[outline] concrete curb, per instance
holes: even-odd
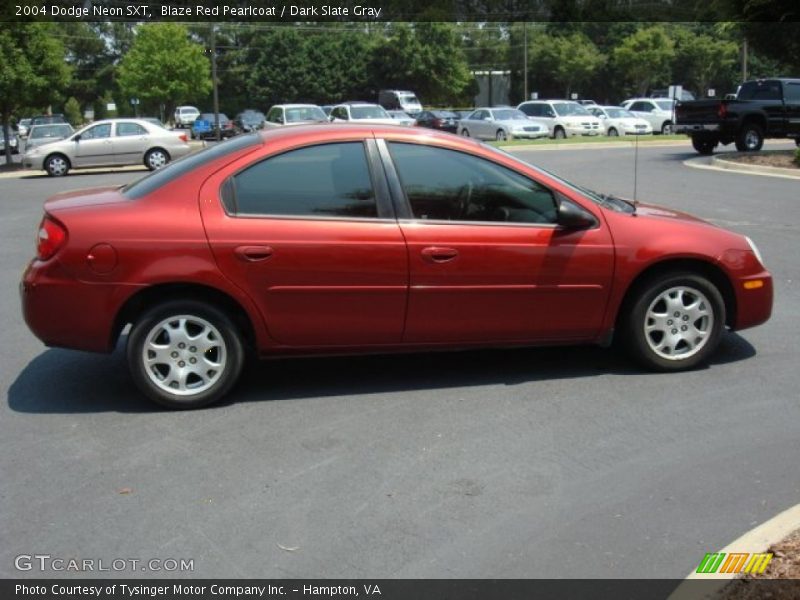
[[[800,503],[780,513],[771,519],[750,530],[737,539],[718,551],[728,554],[737,552],[756,553],[764,552],[772,545],[779,542],[796,530],[800,528]],[[703,588],[704,597],[708,598],[716,594],[732,580],[738,577],[738,573],[729,573],[699,574],[692,571],[670,596],[668,600],[697,600],[697,588],[688,581],[704,580],[714,582]]]
[[[565,150],[623,148],[633,148],[637,145],[635,141],[626,141],[614,142],[576,143],[565,143],[517,145],[498,146],[498,148],[511,152],[518,150],[535,150],[539,151],[548,150]],[[687,141],[681,140],[670,140],[661,142],[649,141],[639,142],[639,148],[645,148],[670,147],[687,145]]]
[[[800,179],[800,169],[783,168],[749,164],[736,162],[722,157],[713,156],[711,161],[712,165],[722,170],[728,170],[743,173],[751,173],[765,175],[776,175],[791,178],[796,178]]]

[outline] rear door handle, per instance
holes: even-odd
[[[458,256],[458,252],[456,249],[443,247],[426,247],[421,252],[422,257],[429,262],[440,263],[448,262],[454,259]]]
[[[240,246],[235,248],[234,252],[239,259],[248,262],[257,262],[265,260],[271,257],[273,253],[273,249],[268,246]]]

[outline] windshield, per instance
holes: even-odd
[[[577,192],[582,196],[599,205],[612,210],[629,214],[634,214],[636,211],[635,204],[625,200],[613,196],[601,194],[569,182],[554,174],[540,167],[532,165],[523,161],[507,151],[501,148],[482,143],[481,144],[484,148],[488,148],[494,152],[502,155],[512,160],[516,163],[527,168],[531,168],[543,174],[568,188]]]
[[[262,113],[258,112],[245,112],[247,113],[242,113],[240,117],[241,121],[247,124],[258,124],[264,121],[265,117]]]
[[[350,110],[352,119],[391,118],[381,106],[352,106]]]
[[[307,107],[287,108],[285,111],[285,118],[287,123],[292,123],[304,121],[326,121],[327,117],[322,109],[316,106]]]
[[[604,110],[609,118],[636,118],[633,114],[627,110],[622,108],[608,108]]]
[[[213,123],[215,121],[215,117],[214,113],[203,113],[197,118],[201,120],[206,121]],[[229,121],[228,116],[222,113],[218,113],[218,119],[220,123],[225,123]]]
[[[414,94],[399,94],[399,101],[404,104],[419,104],[420,102]]]
[[[506,109],[502,110],[497,110],[493,111],[496,120],[526,120],[527,116],[521,111],[514,109]]]
[[[555,111],[558,116],[591,116],[587,109],[581,105],[573,102],[563,102],[561,103],[553,103],[552,105]]]
[[[661,110],[666,111],[672,111],[673,109],[673,101],[671,100],[660,100],[655,102],[656,104]]]
[[[38,126],[34,127],[30,134],[31,139],[59,137],[68,137],[72,132],[72,128],[68,125],[46,125],[42,126]]]
[[[128,198],[135,199],[148,194],[162,186],[187,173],[205,164],[224,156],[249,147],[254,147],[262,143],[262,139],[258,133],[252,133],[238,136],[229,140],[214,145],[171,162],[164,167],[151,172],[140,179],[136,180],[121,188],[121,192]]]

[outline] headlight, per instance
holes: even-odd
[[[755,255],[760,264],[764,266],[763,258],[760,252],[754,242],[746,235],[745,238],[751,249]]]

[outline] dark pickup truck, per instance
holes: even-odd
[[[701,154],[711,154],[717,145],[735,143],[738,151],[757,151],[761,149],[765,138],[792,138],[800,146],[800,79],[777,78],[745,82],[740,88],[734,100],[702,100],[676,103],[675,132],[691,135],[693,147]]]

